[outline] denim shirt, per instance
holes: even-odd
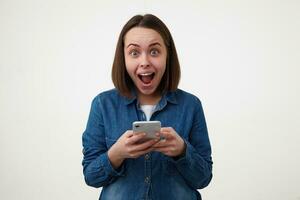
[[[194,200],[201,199],[201,196],[197,189],[205,188],[212,179],[212,166],[211,149],[204,114],[200,100],[195,96],[179,89],[173,92],[168,92],[164,94],[157,105],[155,110],[150,120],[156,120],[161,121],[162,127],[172,127],[182,138],[186,145],[186,149],[185,153],[182,157],[175,159],[158,152],[151,152],[135,159],[125,159],[121,166],[117,169],[113,168],[108,158],[107,152],[123,133],[132,129],[132,122],[137,121],[146,120],[144,113],[140,108],[139,103],[136,97],[130,99],[120,95],[120,94],[115,88],[101,93],[93,99],[87,125],[82,137],[83,147],[83,161],[82,161],[84,177],[87,185],[98,188],[103,186],[99,200],[106,200]]]

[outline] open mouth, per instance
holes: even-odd
[[[149,73],[144,73],[138,74],[139,79],[145,84],[150,84],[153,79],[155,75],[155,73],[153,72]]]

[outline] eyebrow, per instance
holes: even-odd
[[[150,43],[149,47],[157,45],[161,46],[162,45],[158,42],[155,42],[151,44]],[[129,45],[127,45],[126,49],[127,48],[132,45],[132,46],[141,47],[139,45],[134,43],[130,43]]]

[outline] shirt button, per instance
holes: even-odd
[[[147,160],[150,158],[149,154],[146,154],[145,157],[146,161]]]
[[[147,177],[145,178],[145,182],[149,184],[150,183],[150,179],[151,178]]]

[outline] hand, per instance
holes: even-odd
[[[166,139],[163,139],[157,143],[153,146],[155,148],[152,150],[160,152],[168,156],[172,157],[176,157],[182,155],[185,151],[185,143],[183,140],[172,127],[169,127],[165,128],[161,128],[160,136],[162,136]]]
[[[153,145],[159,141],[159,137],[158,139],[147,140],[146,142],[140,143],[138,142],[142,139],[145,138],[146,134],[145,133],[133,134],[133,130],[127,130],[117,141],[108,151],[108,156],[110,161],[114,168],[118,168],[126,158],[136,158],[149,152],[153,150]]]

